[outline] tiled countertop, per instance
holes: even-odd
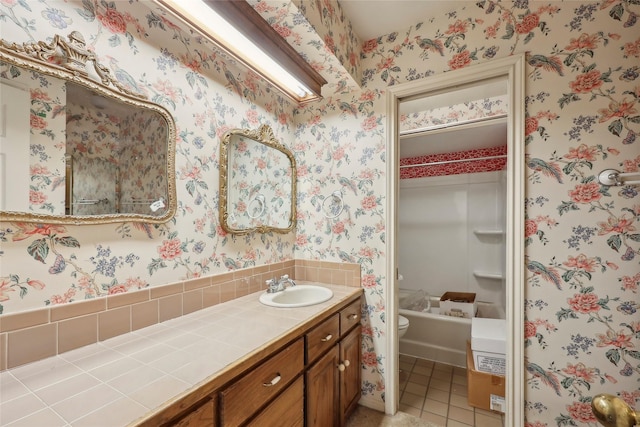
[[[329,301],[312,306],[297,308],[274,308],[259,303],[259,292],[104,341],[0,373],[0,426],[54,427],[59,426],[124,426],[138,422],[202,383],[222,374],[231,364],[250,355],[336,305],[361,292],[359,288],[329,285],[323,285],[332,289],[335,294]]]

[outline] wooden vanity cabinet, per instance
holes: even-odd
[[[286,347],[274,356],[259,365],[222,390],[219,394],[219,418],[221,427],[240,426],[253,417],[268,403],[282,393],[304,370],[304,344],[301,338]],[[303,414],[303,390],[300,388],[300,396],[292,396],[291,392],[283,394],[290,397],[277,407],[269,410],[275,413],[282,412],[282,408],[286,409],[287,401],[300,401],[299,412]]]
[[[298,427],[311,426],[325,427],[344,426],[346,418],[358,403],[361,393],[361,297],[325,318],[318,324],[307,329],[301,329],[291,336],[292,341],[263,355],[261,359],[252,362],[250,367],[237,365],[238,373],[227,380],[221,380],[220,384],[210,383],[207,391],[197,392],[191,397],[179,401],[156,419],[149,419],[139,427],[149,427],[157,425],[179,427]],[[162,423],[162,417],[170,418],[170,422]]]
[[[361,394],[361,340],[360,311],[361,301],[359,299],[336,315],[329,319],[306,335],[307,357],[308,368],[305,375],[306,381],[306,394],[305,417],[307,427],[343,426],[348,415],[356,406]],[[313,361],[317,354],[314,350],[318,345],[316,340],[320,337],[328,337],[337,316],[339,336],[318,360]]]

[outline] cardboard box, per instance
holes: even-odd
[[[440,314],[456,317],[473,318],[477,311],[477,307],[475,299],[476,295],[475,293],[456,292],[445,292],[440,299]]]
[[[482,409],[504,413],[506,408],[505,397],[505,377],[475,370],[470,340],[467,343],[467,371],[468,393],[468,405]]]
[[[478,371],[486,372],[499,375],[504,375],[506,370],[506,319],[501,319],[477,318],[472,318],[471,339],[471,345],[475,368]]]

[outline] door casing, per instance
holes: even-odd
[[[498,77],[506,77],[508,82],[507,169],[506,224],[505,236],[507,257],[505,266],[506,286],[507,347],[506,364],[506,400],[505,425],[524,425],[524,419],[524,277],[524,207],[525,157],[524,153],[525,87],[525,54],[519,54],[483,63],[390,87],[387,91],[386,103],[387,125],[387,173],[386,228],[387,232],[386,251],[388,255],[386,267],[386,337],[386,368],[384,372],[385,388],[385,413],[396,414],[399,404],[399,363],[397,331],[398,317],[397,243],[399,180],[399,140],[398,113],[400,101],[410,97],[445,91],[450,88]]]

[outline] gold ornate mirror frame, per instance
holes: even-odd
[[[79,85],[99,95],[110,98],[132,107],[158,113],[167,123],[166,181],[167,200],[162,213],[158,215],[131,213],[115,213],[91,215],[61,215],[32,212],[0,211],[0,221],[28,222],[81,225],[126,222],[163,223],[169,221],[175,214],[177,207],[175,180],[175,153],[176,127],[172,115],[162,106],[147,100],[145,95],[133,92],[118,82],[107,67],[100,64],[95,54],[87,49],[84,38],[79,32],[73,31],[66,39],[56,34],[50,44],[42,41],[17,44],[0,39],[0,61]],[[93,64],[93,70],[97,78],[90,76],[87,67],[89,61]]]
[[[283,234],[291,232],[296,226],[297,187],[296,183],[297,175],[296,163],[292,152],[283,145],[275,138],[271,128],[267,125],[262,125],[258,130],[243,129],[234,129],[227,132],[223,135],[220,147],[220,184],[219,215],[221,227],[227,232],[240,235],[254,232],[265,233],[274,232]],[[237,148],[235,144],[242,144],[251,140],[284,154],[290,165],[282,165],[277,171],[269,162],[270,153],[250,153],[251,147],[247,147],[245,153],[250,156],[254,155],[253,160],[249,160],[245,165],[251,165],[256,162],[264,161],[266,165],[265,170],[273,169],[269,172],[275,172],[276,182],[268,184],[260,181],[257,171],[258,168],[247,171],[249,175],[253,175],[253,182],[243,182],[240,186],[244,188],[261,188],[269,194],[265,187],[271,187],[280,195],[285,195],[289,191],[288,199],[290,212],[283,210],[287,224],[269,223],[252,223],[248,225],[239,227],[233,225],[231,219],[234,214],[230,206],[234,197],[229,193],[239,185],[236,181],[234,167]],[[247,216],[253,219],[259,216],[268,209],[267,205],[273,201],[276,197],[266,197],[258,191],[250,201],[244,201]],[[252,204],[259,211],[257,216],[251,216],[248,211]],[[282,178],[282,182],[277,182],[278,177]],[[285,177],[291,181],[290,186]]]

